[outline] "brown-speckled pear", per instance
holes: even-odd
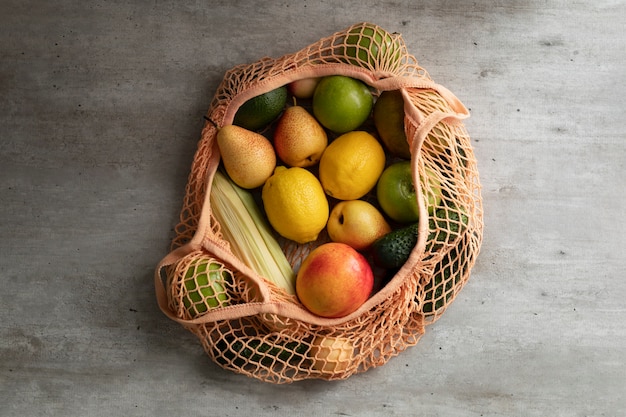
[[[217,141],[223,163],[227,173],[236,184],[245,189],[252,189],[261,186],[272,174],[276,165],[276,154],[269,140],[260,134],[234,125],[227,125],[218,130]]]
[[[279,158],[286,164],[293,167],[309,167],[318,163],[328,143],[327,135],[325,131],[313,116],[304,108],[300,106],[293,106],[286,109],[277,124],[274,134],[274,146]]]

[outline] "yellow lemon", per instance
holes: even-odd
[[[368,193],[375,185],[385,166],[385,153],[382,146],[375,137],[365,131],[353,131],[344,134],[335,139],[325,150],[319,163],[319,179],[327,195],[342,200],[356,200]]]
[[[329,205],[319,180],[307,169],[296,167],[288,168],[280,166],[275,169],[274,173],[265,183],[262,190],[262,198],[266,214],[271,225],[281,236],[299,243],[304,243],[316,240],[320,232],[325,228],[329,215]]]

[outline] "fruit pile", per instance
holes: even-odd
[[[399,90],[376,92],[361,81],[341,75],[301,79],[248,100],[238,109],[232,124],[221,127],[216,135],[224,172],[236,185],[257,195],[256,201],[275,232],[282,238],[298,244],[318,243],[296,268],[295,288],[298,299],[311,313],[328,318],[343,317],[355,311],[405,263],[417,241],[418,206],[410,159],[411,155],[404,128],[404,98]],[[434,216],[436,207],[440,206],[442,191],[437,173],[427,169],[428,176],[422,179],[425,202],[429,215]]]

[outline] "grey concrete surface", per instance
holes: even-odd
[[[307,415],[383,416],[626,416],[626,314],[625,207],[623,177],[626,169],[625,2],[616,0],[414,1],[271,2],[221,1],[71,1],[49,2],[0,0],[0,416],[302,416]],[[153,268],[167,250],[180,209],[186,177],[207,108],[222,75],[234,65],[293,52],[328,34],[365,19],[402,33],[410,49],[435,80],[448,87],[472,110],[466,125],[473,139],[482,179],[486,226],[484,244],[470,282],[441,320],[429,328],[418,344],[381,367],[340,382],[308,381],[281,386],[268,385],[221,370],[208,359],[196,339],[157,310],[152,280]]]

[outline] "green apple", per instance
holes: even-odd
[[[313,95],[312,108],[314,115],[323,126],[336,133],[345,133],[354,130],[364,123],[371,113],[373,106],[373,97],[367,85],[361,81],[350,77],[339,75],[334,75],[321,78]]]
[[[419,218],[419,210],[417,202],[416,190],[413,181],[410,161],[401,161],[392,164],[385,169],[379,178],[376,189],[377,197],[379,203],[383,211],[392,219],[400,223],[409,223],[416,222]],[[435,173],[431,170],[427,168],[427,182],[428,186],[423,192],[428,210],[429,214],[432,214],[435,207],[439,205],[441,201],[441,185]]]
[[[183,298],[184,305],[191,317],[193,318],[213,308],[222,307],[229,305],[230,298],[226,289],[229,282],[232,282],[232,277],[229,271],[223,269],[221,273],[222,265],[204,257],[193,261],[187,269],[184,279],[184,283],[186,292]]]
[[[426,166],[425,170],[427,174],[427,187],[424,191],[424,195],[426,200],[426,205],[429,215],[433,214],[437,207],[441,205],[442,197],[442,186],[437,174],[435,171],[427,167]]]

